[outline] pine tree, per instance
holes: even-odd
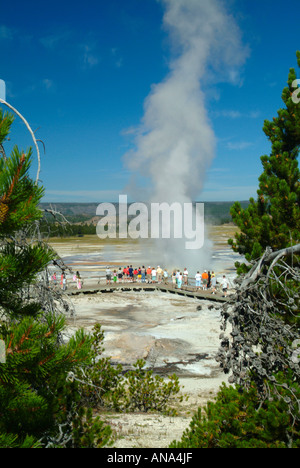
[[[300,143],[300,106],[295,89],[296,74],[295,69],[290,69],[287,85],[283,90],[282,97],[285,107],[279,110],[276,117],[271,121],[265,120],[263,130],[271,143],[271,153],[261,157],[263,171],[259,179],[259,188],[257,192],[258,197],[256,201],[251,197],[249,207],[242,209],[240,203],[236,202],[231,209],[232,218],[241,231],[228,241],[234,251],[244,255],[247,261],[250,262],[260,257],[268,245],[274,250],[277,250],[300,243],[300,191],[298,159]],[[246,272],[248,267],[244,264],[237,263],[238,273]],[[298,50],[297,54],[298,64],[300,68],[300,53]]]
[[[0,110],[0,338],[5,344],[5,362],[0,362],[0,447],[25,447],[50,446],[76,446],[76,441],[80,441],[80,427],[86,432],[91,427],[91,436],[88,441],[90,447],[103,439],[103,433],[108,434],[107,429],[97,422],[94,427],[91,418],[85,423],[86,414],[83,407],[79,414],[77,405],[80,400],[79,384],[75,380],[69,381],[68,374],[76,375],[76,368],[91,364],[93,338],[80,329],[67,344],[63,344],[61,338],[65,325],[65,316],[48,307],[39,291],[47,291],[47,284],[41,283],[41,275],[48,263],[55,259],[55,254],[46,244],[29,236],[31,228],[41,219],[42,215],[39,204],[45,190],[30,178],[31,148],[27,153],[21,152],[15,146],[10,156],[6,157],[3,145],[9,134],[14,118],[9,114],[5,114]],[[74,433],[73,418],[76,423],[76,434]]]

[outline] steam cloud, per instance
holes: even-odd
[[[127,164],[133,172],[150,179],[151,188],[148,198],[149,202],[185,203],[195,201],[202,191],[207,171],[215,155],[216,138],[207,115],[203,83],[227,81],[237,85],[239,78],[239,69],[247,55],[247,50],[242,44],[240,31],[234,19],[226,10],[223,3],[219,0],[160,0],[164,8],[163,23],[171,41],[172,49],[172,58],[169,64],[169,73],[161,83],[153,85],[151,91],[144,104],[144,115],[135,139],[135,149],[126,155]],[[204,267],[207,260],[207,248],[196,251],[186,251],[177,238],[164,242],[160,254],[164,253],[165,265],[169,267],[177,265],[198,268]]]

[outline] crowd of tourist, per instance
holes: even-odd
[[[159,283],[172,284],[174,288],[180,289],[184,286],[195,286],[197,290],[201,290],[209,291],[213,294],[217,293],[217,288],[221,290],[226,297],[229,286],[229,282],[224,274],[222,280],[218,282],[214,271],[210,271],[204,270],[201,274],[198,270],[195,276],[190,276],[187,268],[180,270],[173,270],[171,274],[165,269],[159,266],[155,267],[148,266],[136,267],[129,265],[112,271],[108,265],[105,272],[106,282],[107,285],[114,283],[128,283],[132,282],[151,283]],[[55,272],[50,279],[55,289],[59,283],[62,290],[67,290],[67,279],[64,272],[58,278]],[[82,289],[83,281],[78,271],[73,276],[73,281],[78,289]]]
[[[50,279],[55,290],[58,285],[59,282],[61,289],[65,291],[67,288],[67,280],[66,273],[61,273],[59,277],[56,276],[58,275],[54,272]],[[75,282],[77,287],[77,289],[81,289],[83,284],[82,279],[79,272],[77,271],[73,276],[73,282]]]
[[[106,271],[106,284],[117,283],[135,282],[148,283],[172,283],[173,287],[181,288],[195,282],[195,289],[210,290],[212,294],[215,294],[219,285],[222,290],[223,295],[226,296],[229,286],[229,281],[224,274],[220,283],[218,283],[215,273],[206,270],[201,274],[198,270],[194,278],[190,278],[187,268],[181,271],[179,269],[174,271],[169,275],[168,271],[160,266],[154,267],[148,266],[148,269],[144,266],[134,268],[131,264],[112,271],[108,265]]]
[[[166,269],[164,269],[159,266],[157,268],[151,267],[146,268],[145,266],[132,268],[134,267],[132,265],[123,267],[121,267],[117,270],[113,270],[113,273],[109,267],[107,267],[106,272],[106,283],[110,285],[111,281],[116,282],[135,282],[152,283],[156,283],[167,282],[169,275]]]

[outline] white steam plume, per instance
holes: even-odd
[[[209,76],[211,80],[236,82],[239,68],[246,58],[247,50],[242,46],[239,29],[232,16],[228,14],[220,0],[160,0],[165,9],[164,18],[164,25],[172,42],[173,57],[169,65],[170,71],[165,80],[158,84],[154,85],[144,104],[144,116],[135,140],[135,150],[126,155],[127,164],[132,171],[150,179],[151,187],[148,202],[165,202],[169,203],[178,202],[182,203],[194,201],[202,191],[206,173],[215,155],[216,139],[207,115],[203,83]],[[180,244],[179,239],[172,239],[163,243],[165,265],[183,267],[203,268],[208,260],[204,253],[207,248],[196,251],[188,251],[184,249],[184,238]]]

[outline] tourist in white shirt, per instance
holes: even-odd
[[[155,268],[152,268],[152,283],[155,282],[156,282],[156,280],[157,272]]]
[[[221,284],[222,286],[222,290],[225,297],[227,294],[227,292],[229,285],[228,281],[225,275],[223,275],[223,278]]]
[[[182,285],[182,281],[183,277],[181,272],[180,272],[177,278],[177,285],[179,289],[180,289]]]
[[[196,288],[200,288],[201,286],[201,275],[198,270],[195,276],[196,284]]]

